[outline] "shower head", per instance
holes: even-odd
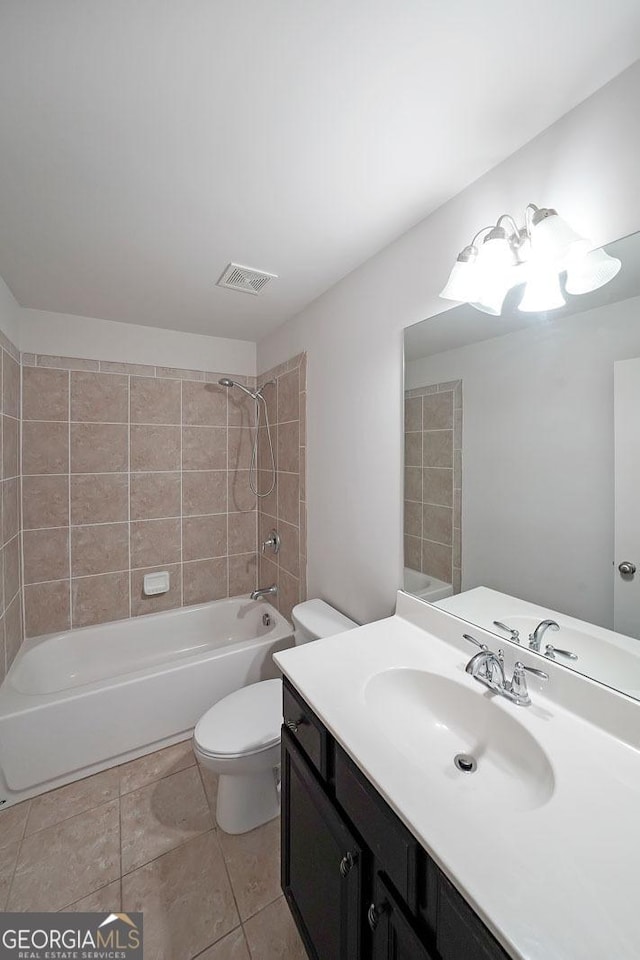
[[[219,378],[218,384],[226,388],[230,388],[237,387],[254,400],[257,398],[257,394],[250,390],[242,384],[239,383],[229,378]]]

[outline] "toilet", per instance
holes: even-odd
[[[219,775],[216,814],[217,825],[226,833],[239,834],[247,832],[277,817],[280,810],[280,734],[282,722],[282,681],[277,679],[258,682],[235,691],[212,706],[197,723],[193,737],[194,751],[201,765]],[[359,626],[320,599],[312,599],[293,607],[294,640],[296,645],[333,635]]]

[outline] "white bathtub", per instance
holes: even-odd
[[[0,688],[0,799],[8,805],[189,737],[197,720],[213,703],[242,686],[278,675],[271,654],[292,645],[292,626],[267,602],[233,598],[25,641]]]

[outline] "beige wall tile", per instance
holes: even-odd
[[[181,417],[181,384],[179,380],[156,379],[148,377],[131,377],[131,423],[144,423],[179,424]]]
[[[406,398],[404,411],[405,413],[405,431],[422,431],[422,398],[418,397],[416,398]]]
[[[4,617],[4,628],[7,664],[7,668],[10,666],[17,653],[24,638],[24,634],[22,614],[22,599],[20,594],[17,594],[7,607]]]
[[[19,416],[20,400],[20,367],[16,360],[8,354],[6,350],[2,350],[2,363],[3,367],[2,376],[2,410],[4,414],[17,418]]]
[[[279,569],[278,584],[279,590],[277,599],[278,601],[278,610],[290,621],[292,608],[298,603],[300,598],[299,587],[299,581],[281,567]]]
[[[181,516],[181,474],[177,472],[165,473],[133,473],[130,478],[131,490],[131,520],[138,520]]]
[[[68,371],[53,370],[35,367],[24,367],[22,374],[23,379],[22,410],[23,419],[32,420],[67,421],[69,417],[69,375]]]
[[[19,531],[19,518],[20,514],[19,505],[19,482],[15,479],[2,481],[2,525],[3,541],[5,544],[16,536]]]
[[[405,467],[422,467],[422,434],[418,432],[407,432],[405,435]]]
[[[422,470],[417,467],[406,467],[404,472],[405,478],[405,489],[404,491],[405,499],[420,502],[422,501]]]
[[[182,429],[182,466],[184,470],[194,470],[227,469],[227,429],[222,427],[187,426]]]
[[[249,471],[230,471],[228,474],[228,508],[230,512],[249,512],[256,509],[256,497],[249,487]]]
[[[453,434],[451,430],[443,430],[441,431],[426,431],[422,434],[423,442],[423,465],[426,467],[440,467],[453,468]]]
[[[190,380],[201,381],[205,379],[205,375],[204,371],[198,370],[194,370],[183,368],[167,367],[161,366],[156,368],[156,376],[160,378],[167,378],[181,380]]]
[[[158,612],[181,606],[182,589],[181,582],[181,564],[166,564],[166,565],[131,571],[130,579],[131,589],[131,615],[135,616]],[[168,571],[170,576],[170,590],[166,593],[150,597],[145,596],[143,592],[143,582],[145,573]]]
[[[175,960],[193,957],[239,925],[239,919],[220,849],[213,830],[203,836],[196,837],[125,876],[122,882],[122,902],[124,911],[143,911],[145,920],[145,955],[156,960]],[[180,878],[179,883],[180,895],[176,897],[176,877]],[[176,944],[180,944],[180,953],[176,952]]]
[[[299,528],[287,523],[280,521],[278,526],[278,530],[281,539],[280,550],[278,557],[279,566],[295,577],[299,578]]]
[[[100,361],[100,371],[105,372],[135,376],[150,377],[155,377],[155,366],[122,362]]]
[[[286,522],[295,525],[299,524],[300,479],[298,474],[292,474],[280,473],[278,477],[277,489],[278,499],[278,518]]]
[[[111,374],[75,371],[70,374],[71,380],[70,392],[71,420],[107,423],[128,423],[128,377]]]
[[[416,571],[421,571],[422,559],[421,560],[422,542],[420,538],[412,536],[404,536],[404,565]]]
[[[425,503],[423,509],[423,518],[422,537],[427,540],[435,541],[449,546],[452,544],[453,528],[453,508],[434,505]]]
[[[273,479],[273,475],[271,471],[265,470],[258,470],[258,486],[257,488],[260,493],[265,493],[270,490],[268,494],[259,498],[258,505],[260,512],[265,513],[275,518],[278,516],[278,476],[276,473],[276,483],[272,489]]]
[[[228,595],[228,565],[227,558],[216,559],[187,562],[183,563],[183,601],[185,605],[201,603],[224,598]]]
[[[128,520],[128,501],[129,479],[127,474],[100,474],[74,475],[70,479],[71,523],[75,525],[119,522]]]
[[[69,545],[68,528],[61,528],[30,531],[25,531],[23,535],[24,569],[25,584],[47,581],[69,579]]]
[[[69,477],[65,475],[22,477],[22,495],[23,525],[25,529],[66,526],[69,521]]]
[[[192,425],[227,426],[227,389],[216,384],[182,381],[182,423]]]
[[[47,367],[72,370],[98,371],[100,364],[96,360],[48,355],[37,355],[37,365],[41,367]]]
[[[249,469],[252,457],[253,441],[253,431],[243,428],[233,427],[229,429],[228,436],[229,469],[234,470]]]
[[[69,449],[68,426],[64,423],[55,423],[36,421],[24,421],[22,425],[22,466],[23,474],[65,474],[69,472]]]
[[[449,429],[453,428],[453,392],[446,392],[428,395],[423,397],[423,429],[428,430]]]
[[[422,503],[418,502],[405,500],[404,505],[404,530],[405,534],[415,537],[422,537],[422,516],[423,508]]]
[[[129,570],[129,523],[102,523],[94,525],[75,526],[71,528],[71,574],[74,578]]]
[[[261,587],[268,587],[272,585],[278,585],[278,569],[277,562],[265,555],[258,554],[258,585]],[[277,607],[277,596],[275,598],[270,596],[270,602]]]
[[[215,513],[223,513],[227,511],[227,471],[203,471],[201,472],[184,472],[182,480],[182,507],[184,516],[201,515],[207,515]]]
[[[123,424],[89,423],[71,423],[71,473],[99,473],[120,472],[128,470],[128,426]]]
[[[132,424],[130,429],[131,435],[131,470],[143,472],[152,471],[174,471],[180,469],[180,457],[181,435],[179,426],[147,425],[138,425]]]
[[[4,479],[18,476],[18,451],[19,421],[11,417],[2,416],[2,463],[3,475]]]
[[[278,383],[276,382],[265,384],[262,389],[262,393],[267,405],[268,416],[270,424],[275,425],[278,421],[277,403]]]
[[[182,536],[183,560],[195,560],[222,557],[227,555],[227,514],[219,514],[214,516],[196,517],[188,517],[182,520]],[[255,522],[254,524],[254,545],[255,543]]]
[[[5,544],[3,551],[3,596],[5,609],[9,605],[20,589],[21,579],[20,536],[16,536]]]
[[[121,572],[80,578],[72,580],[72,618],[74,627],[84,626],[127,618],[129,614],[129,576],[127,572]]]
[[[253,511],[249,513],[228,513],[228,553],[232,555],[252,552],[256,552],[257,526],[257,513]]]
[[[228,557],[229,596],[240,596],[251,592],[256,589],[257,581],[257,565],[256,552],[248,554],[233,556]]]
[[[278,381],[277,402],[277,419],[278,423],[282,423],[299,419],[299,403],[300,381],[298,369],[296,369],[280,377]]]
[[[281,424],[278,427],[277,450],[277,464],[278,470],[288,472],[299,472],[299,425],[297,421],[289,423]]]
[[[46,583],[24,587],[25,609],[25,636],[32,637],[69,629],[70,623],[70,585],[68,580],[50,583]]]
[[[248,428],[253,428],[255,421],[255,402],[245,394],[238,390],[230,389],[228,397],[228,422],[229,426]]]
[[[450,584],[452,575],[452,547],[429,541],[423,539],[422,544],[422,572],[430,575]]]
[[[257,451],[258,469],[271,472],[274,464],[277,469],[278,463],[278,425],[270,425],[271,447],[269,444],[269,433],[264,425],[259,428],[258,435],[258,446]]]
[[[179,562],[181,558],[181,543],[180,520],[176,518],[131,522],[131,568],[156,566],[161,564]]]
[[[429,503],[444,506],[452,506],[453,498],[453,473],[452,469],[428,468],[423,471],[424,494],[423,495],[424,503]]]

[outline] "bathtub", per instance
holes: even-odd
[[[271,654],[293,644],[292,626],[267,602],[234,598],[85,628],[25,641],[0,688],[0,800],[6,806],[187,738],[201,715],[219,699],[247,684],[278,675]]]

